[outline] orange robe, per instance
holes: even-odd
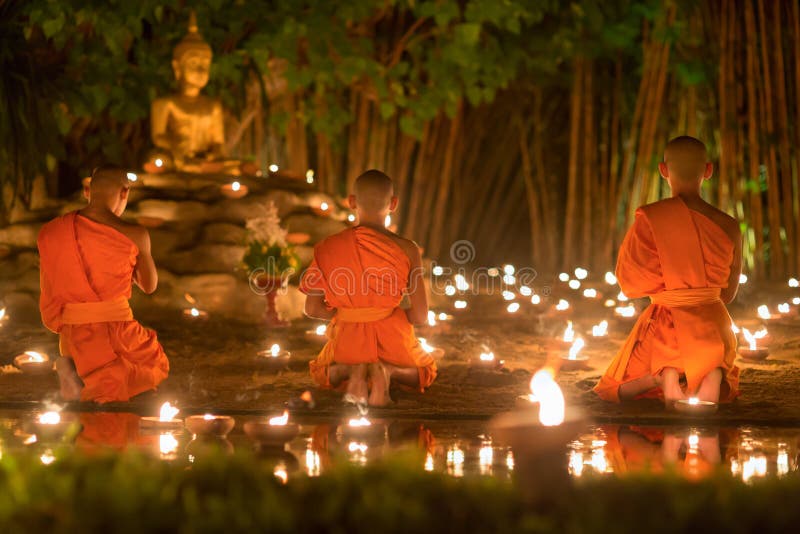
[[[327,305],[337,310],[327,329],[328,341],[316,359],[309,364],[312,377],[321,387],[331,387],[328,372],[331,363],[352,365],[382,361],[399,367],[416,367],[419,372],[420,389],[424,390],[435,380],[437,369],[434,359],[423,350],[405,313],[399,306],[409,280],[411,264],[406,252],[390,238],[366,227],[358,226],[329,237],[315,247],[314,260],[301,280],[300,289],[304,294],[323,292]]]
[[[62,356],[72,358],[84,385],[80,400],[103,403],[128,400],[135,395],[155,388],[168,375],[169,363],[154,331],[142,327],[133,317],[128,301],[131,295],[133,273],[139,250],[130,239],[112,227],[98,223],[72,212],[47,223],[38,236],[40,259],[40,310],[44,326],[60,335],[60,351]]]
[[[739,370],[734,364],[736,353],[736,338],[732,331],[732,321],[720,296],[722,289],[727,287],[735,247],[726,233],[714,222],[700,213],[690,209],[680,198],[676,197],[638,208],[634,224],[626,235],[619,254],[616,273],[621,289],[631,298],[650,297],[652,303],[641,315],[625,343],[594,390],[605,400],[619,402],[618,390],[621,384],[649,375],[656,375],[667,367],[675,368],[686,377],[688,391],[695,391],[704,377],[715,368],[722,368],[724,376],[720,396],[721,402],[729,402],[738,395]],[[645,397],[661,397],[660,387],[641,395]]]

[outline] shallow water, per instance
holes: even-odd
[[[196,438],[187,431],[146,431],[141,429],[138,414],[109,412],[62,413],[63,426],[57,431],[43,433],[35,424],[39,414],[31,412],[0,411],[0,455],[11,456],[27,451],[39,455],[43,463],[55,462],[56,450],[91,452],[108,449],[119,450],[134,449],[144,451],[166,461],[191,462],[202,455],[220,449],[226,451],[257,450],[260,457],[274,464],[275,475],[285,480],[303,473],[314,477],[341,463],[365,464],[404,451],[417,451],[420,470],[443,472],[455,477],[481,475],[510,478],[515,468],[514,451],[508,446],[493,439],[485,421],[440,421],[374,420],[368,431],[353,436],[347,429],[346,420],[300,418],[298,435],[286,444],[267,447],[257,446],[243,431],[243,423],[256,417],[236,417],[236,426],[225,440]],[[800,458],[800,428],[671,426],[642,426],[623,424],[586,425],[576,440],[563,445],[563,465],[572,477],[597,476],[618,476],[631,473],[661,473],[674,470],[691,479],[698,479],[720,469],[746,481],[765,476],[782,476],[797,469]],[[71,424],[73,437],[64,439],[64,433]]]

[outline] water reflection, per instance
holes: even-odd
[[[453,477],[476,476],[511,477],[515,468],[515,459],[511,449],[487,434],[483,422],[443,421],[432,422],[376,421],[368,432],[352,432],[346,428],[346,422],[300,421],[299,435],[287,443],[257,445],[239,431],[246,417],[226,439],[196,437],[183,430],[167,431],[147,431],[139,428],[139,418],[136,414],[95,412],[65,415],[80,426],[80,433],[36,435],[36,414],[0,414],[0,449],[5,457],[29,449],[46,465],[56,461],[55,451],[66,445],[85,453],[107,450],[138,449],[166,461],[190,463],[207,455],[253,449],[258,458],[272,469],[276,478],[284,483],[297,475],[317,476],[340,464],[366,465],[398,451],[416,451],[419,455],[419,470],[445,473]],[[800,429],[766,428],[646,427],[634,425],[601,425],[590,427],[564,450],[563,468],[574,478],[590,476],[624,476],[629,473],[648,473],[677,472],[690,479],[700,479],[719,469],[747,482],[770,476],[783,476],[798,470]]]

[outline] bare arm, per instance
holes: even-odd
[[[428,308],[427,295],[425,289],[423,275],[422,261],[419,249],[416,245],[412,243],[407,252],[411,261],[411,268],[407,293],[409,299],[410,307],[405,311],[408,319],[412,324],[417,325],[425,324],[427,320]]]
[[[151,294],[156,290],[158,283],[158,276],[155,264],[151,254],[151,247],[150,236],[146,229],[142,228],[137,240],[137,244],[139,248],[139,253],[134,271],[133,278],[134,283],[146,294]]]
[[[740,232],[736,228],[736,232],[731,236],[734,243],[734,253],[727,287],[722,290],[721,295],[722,301],[726,304],[731,303],[737,295],[742,267],[742,250],[743,246],[742,242],[743,238]]]
[[[312,318],[324,320],[331,320],[335,315],[337,310],[329,308],[325,303],[324,294],[320,293],[311,293],[306,296],[304,308],[305,315]]]

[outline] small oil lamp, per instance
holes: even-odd
[[[193,435],[197,436],[225,438],[235,426],[235,421],[232,417],[223,415],[215,415],[207,413],[201,416],[199,415],[190,416],[185,419],[185,426]]]
[[[748,347],[739,346],[738,351],[743,358],[751,360],[765,360],[769,354],[769,349],[766,347],[758,347],[757,343],[759,339],[764,339],[768,333],[767,329],[763,328],[752,334],[747,328],[743,328],[741,332],[748,344]]]
[[[597,338],[604,337],[608,337],[608,326],[609,324],[607,320],[603,320],[598,324],[592,326],[592,330],[591,335]]]
[[[471,366],[486,369],[497,369],[503,366],[503,361],[497,359],[492,351],[485,350],[485,351],[480,353],[478,357],[471,360]]]
[[[330,216],[331,212],[331,208],[330,204],[326,201],[322,201],[319,205],[313,208],[313,210],[317,215],[324,216]]]
[[[599,295],[596,289],[592,288],[588,288],[583,291],[583,296],[586,298],[590,299],[594,299],[598,298]]]
[[[613,272],[606,272],[604,278],[605,282],[609,285],[615,285],[619,282]]]
[[[571,347],[575,339],[575,332],[572,321],[568,321],[567,325],[561,338],[561,342],[564,346]]]
[[[289,423],[289,412],[285,410],[281,416],[272,417],[266,420],[262,419],[249,421],[244,424],[244,432],[253,440],[261,444],[275,444],[279,445],[289,442],[297,436],[299,429],[298,425],[293,423]]]
[[[565,311],[569,309],[570,307],[570,303],[566,300],[561,298],[555,307],[556,312],[557,311]]]
[[[305,331],[305,337],[312,341],[318,342],[322,342],[326,341],[327,325],[322,324],[317,326],[313,329]]]
[[[568,282],[568,287],[569,285],[570,289],[577,290],[581,287],[581,283],[578,279],[573,279]]]
[[[14,358],[14,365],[26,374],[38,375],[51,373],[53,370],[53,363],[47,355],[36,351],[27,351]]]
[[[467,307],[467,301],[463,300],[456,300],[454,303],[454,308],[460,310],[466,309]]]
[[[695,416],[709,415],[715,413],[718,408],[718,404],[714,402],[701,400],[696,397],[691,397],[687,399],[680,399],[675,402],[675,410],[680,413]]]
[[[757,307],[757,313],[760,319],[767,321],[772,319],[775,317],[771,313],[768,306],[764,304]]]
[[[208,313],[195,307],[191,307],[183,310],[184,317],[194,320],[200,320],[208,318]]]
[[[584,367],[589,358],[588,356],[582,355],[579,354],[585,345],[583,338],[577,337],[573,343],[566,357],[562,356],[561,359],[561,369],[565,371],[572,371]]]
[[[507,312],[510,313],[516,313],[520,308],[520,304],[517,302],[511,302],[507,307]]]
[[[282,350],[279,344],[273,343],[269,349],[260,351],[258,353],[259,358],[270,367],[276,369],[283,369],[287,367],[291,356],[291,353],[287,350]]]
[[[569,273],[561,272],[558,277],[561,282],[567,283],[570,279]]]
[[[69,425],[68,421],[64,421],[59,412],[54,410],[50,410],[39,414],[33,423],[33,429],[37,437],[47,440],[60,439],[66,431]]]
[[[636,309],[634,305],[630,304],[625,306],[619,306],[615,308],[615,314],[617,318],[623,321],[629,322],[635,319],[636,313]]]
[[[236,199],[242,198],[248,194],[249,190],[248,186],[241,183],[237,181],[233,181],[233,182],[229,184],[225,184],[221,186],[221,191],[223,195],[227,198]]]
[[[161,430],[170,429],[179,429],[183,427],[183,420],[174,418],[181,411],[167,402],[162,404],[158,417],[147,416],[140,419],[140,428],[145,429],[157,429]]]
[[[531,303],[535,305],[539,305],[541,302],[541,297],[537,294],[533,294],[531,297]]]
[[[579,268],[576,268],[574,272],[575,276],[578,280],[583,280],[587,278],[589,273],[586,269],[578,267]]]

